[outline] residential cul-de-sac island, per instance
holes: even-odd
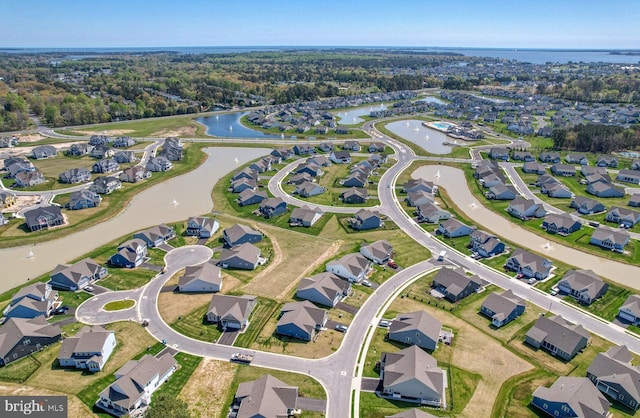
[[[414,161],[427,159],[415,155],[411,148],[377,131],[370,122],[363,128],[373,133],[376,141],[381,141],[393,149],[396,162],[384,171],[377,184],[378,204],[368,208],[382,213],[400,229],[431,252],[435,257],[404,268],[379,285],[354,316],[339,347],[329,356],[319,359],[308,359],[252,349],[247,351],[253,355],[252,365],[295,372],[308,375],[321,382],[327,394],[326,415],[332,417],[359,416],[361,412],[360,395],[366,364],[366,353],[387,307],[415,280],[443,266],[458,266],[503,289],[508,289],[528,302],[582,326],[594,334],[619,345],[625,345],[633,352],[640,353],[640,340],[620,327],[609,323],[492,268],[460,252],[429,234],[409,216],[400,203],[397,193],[397,179]],[[165,283],[182,268],[201,263],[211,258],[213,252],[205,246],[184,246],[169,251],[165,258],[166,270],[140,289],[105,293],[92,297],[77,308],[76,315],[80,322],[93,325],[129,320],[145,324],[148,331],[156,340],[165,342],[172,349],[198,356],[227,361],[241,348],[199,341],[180,334],[165,322],[156,303]],[[463,213],[480,225],[485,225],[488,214],[474,216],[480,207],[471,193],[455,193],[453,189],[465,189],[459,185],[466,181],[461,170],[435,164],[416,172],[417,177],[431,179],[446,191]],[[269,179],[268,188],[271,194],[294,206],[307,205],[321,209],[325,213],[353,214],[362,208],[313,204],[286,194],[282,189],[283,179],[296,162],[288,165]],[[522,246],[541,252],[537,241],[516,237],[524,232],[516,229],[512,237],[507,230],[494,230],[498,235]],[[123,299],[135,300],[136,304],[131,308],[119,311],[106,311],[101,309],[106,303]],[[575,253],[549,252],[549,257],[571,264],[579,252],[573,249]],[[615,268],[627,269],[630,274],[638,268],[611,260]],[[462,160],[433,157],[438,162],[459,162]],[[594,260],[594,272],[603,260],[592,256]],[[600,274],[614,281],[607,273],[607,268],[602,266]],[[446,252],[442,260],[436,260],[437,255]],[[396,248],[396,252],[402,252],[402,248]],[[554,244],[560,250],[561,244]]]

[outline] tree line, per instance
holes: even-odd
[[[565,150],[607,154],[616,151],[634,149],[640,145],[640,127],[636,127],[628,129],[618,126],[591,124],[576,125],[571,128],[557,128],[552,131],[553,147],[556,150]]]

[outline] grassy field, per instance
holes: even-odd
[[[163,118],[159,118],[94,125],[80,129],[57,129],[63,133],[68,133],[72,134],[77,133],[81,135],[89,135],[95,133],[110,135],[125,135],[133,137],[160,137],[177,136],[189,138],[190,137],[205,137],[205,127],[194,121],[194,115],[180,116]]]
[[[208,324],[205,320],[205,316],[210,302],[204,304],[195,308],[185,315],[178,317],[175,321],[170,324],[171,328],[188,337],[198,340],[209,342],[216,342],[222,333],[216,324]]]
[[[123,300],[110,302],[104,305],[103,309],[107,311],[114,311],[128,309],[134,306],[136,301],[127,299]]]

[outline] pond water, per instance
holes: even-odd
[[[204,149],[209,156],[201,166],[194,170],[156,185],[138,194],[120,214],[109,220],[62,238],[37,244],[30,247],[9,248],[0,250],[0,262],[3,272],[0,282],[0,293],[25,282],[28,278],[34,278],[54,269],[57,264],[66,263],[98,247],[127,234],[162,223],[174,222],[210,212],[214,207],[211,198],[211,191],[218,179],[247,162],[269,153],[271,149],[257,148],[214,147]],[[34,257],[28,257],[32,251]]]
[[[432,96],[429,96],[416,100],[416,102],[423,102],[440,104],[444,104],[446,103],[442,100],[438,98]]]
[[[206,126],[206,133],[213,136],[231,138],[281,138],[281,135],[267,134],[257,130],[251,129],[243,125],[240,121],[240,119],[249,112],[233,112],[231,113],[223,113],[205,117],[197,118],[196,121]]]
[[[368,116],[372,111],[377,110],[383,110],[388,108],[388,106],[383,104],[372,106],[366,106],[354,108],[350,110],[345,110],[337,112],[336,115],[338,118],[338,125],[348,125],[359,124],[365,121],[360,116]]]
[[[387,124],[385,127],[390,131],[404,139],[410,141],[426,150],[427,152],[435,154],[447,154],[451,152],[453,147],[442,143],[447,142],[457,142],[445,134],[434,129],[429,128],[422,125],[422,121],[418,120],[404,120]]]

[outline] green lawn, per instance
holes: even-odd
[[[258,297],[258,303],[250,317],[250,323],[243,333],[239,335],[234,344],[235,346],[242,347],[250,347],[255,341],[266,324],[274,315],[278,315],[282,305],[273,300],[262,297]]]
[[[155,396],[162,393],[167,393],[173,396],[177,397],[182,389],[201,362],[202,358],[185,353],[180,352],[175,355],[175,358],[178,363],[179,367],[169,379],[159,387],[157,391],[152,395]]]
[[[170,325],[173,329],[188,337],[198,340],[209,342],[216,342],[222,333],[216,324],[210,324],[205,321],[205,316],[208,309],[209,303],[208,303],[196,308],[171,324]]]
[[[36,357],[29,355],[0,368],[0,380],[19,383],[25,382],[42,364]]]
[[[106,304],[105,305],[103,309],[107,311],[114,311],[128,309],[134,306],[136,301],[128,299],[127,300],[123,300],[110,302]]]
[[[126,290],[138,288],[148,283],[151,279],[157,275],[157,272],[138,267],[134,269],[118,268],[113,267],[109,269],[109,276],[103,279],[98,282],[100,285],[113,290]]]

